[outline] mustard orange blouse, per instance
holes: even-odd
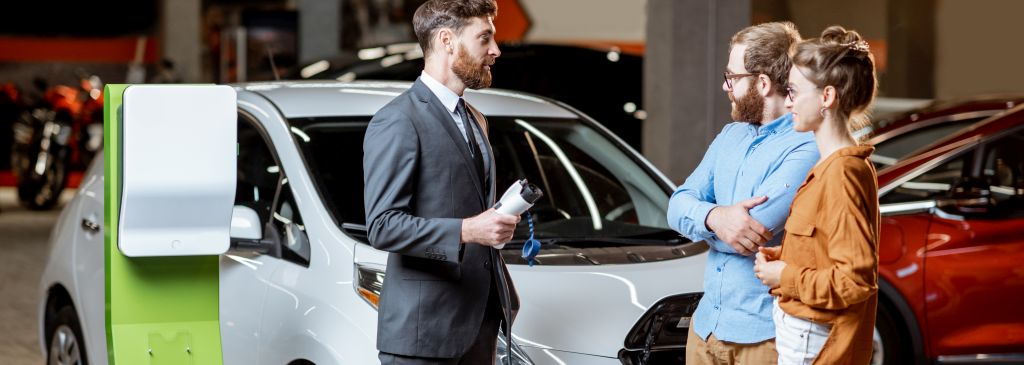
[[[780,308],[788,314],[813,321],[832,325],[829,337],[813,364],[868,364],[872,353],[872,337],[877,305],[879,214],[876,171],[868,158],[875,149],[869,146],[853,146],[837,150],[813,168],[796,194],[785,227],[786,233],[782,244],[781,259],[787,264],[781,275],[780,287],[772,290],[772,294],[778,296]]]

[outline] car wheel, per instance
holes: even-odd
[[[47,364],[52,365],[87,365],[86,354],[81,330],[78,318],[73,307],[65,306],[58,311],[53,325],[53,329],[50,334],[49,344],[49,348],[47,356]]]
[[[909,334],[904,327],[904,323],[888,305],[880,301],[878,308],[873,338],[873,350],[871,362],[872,365],[877,365],[912,364],[912,351]]]

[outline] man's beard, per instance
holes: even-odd
[[[460,44],[457,58],[451,69],[454,74],[460,79],[467,88],[474,89],[481,89],[489,87],[492,82],[492,76],[489,70],[482,67],[485,65],[489,66],[493,65],[494,61],[483,58],[478,61],[474,60],[469,54],[463,45]]]
[[[731,113],[732,118],[736,121],[740,121],[755,124],[760,124],[764,118],[765,98],[757,91],[755,83],[750,83],[746,94],[740,99],[733,99],[735,106]]]

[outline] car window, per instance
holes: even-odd
[[[261,222],[265,223],[269,221],[277,190],[278,183],[282,174],[276,159],[264,137],[251,118],[244,114],[240,114],[237,127],[238,141],[237,178],[235,204],[249,207],[255,210],[259,216]]]
[[[264,228],[264,238],[272,241],[281,246],[280,255],[286,260],[305,266],[309,265],[310,253],[307,235],[290,187],[267,138],[261,131],[252,117],[242,113],[239,117],[237,126],[238,140],[237,178],[235,204],[250,207],[256,211]],[[279,252],[275,249],[270,252]]]
[[[955,183],[961,179],[965,174],[969,158],[975,154],[969,151],[947,161],[900,185],[880,198],[880,204],[890,204],[933,200],[939,198],[947,194]]]
[[[997,207],[1002,207],[1004,212],[1016,216],[1024,216],[1024,173],[1024,155],[1021,148],[1024,144],[1024,129],[1011,134],[985,146],[984,166],[981,172],[989,184],[991,195]]]
[[[362,144],[368,122],[367,118],[333,118],[331,119],[309,119],[310,124],[302,126],[302,130],[309,138],[309,142],[302,141],[300,145],[310,171],[314,171],[313,175],[328,211],[332,212],[337,224],[365,225],[365,217],[363,181]]]
[[[562,243],[602,247],[643,243],[664,246],[678,245],[687,242],[668,228],[665,215],[670,188],[626,152],[624,148],[593,127],[577,119],[557,119],[490,117],[489,121],[491,142],[497,167],[497,190],[499,195],[514,181],[524,177],[544,190],[545,196],[532,210],[538,239],[562,239]],[[362,172],[362,141],[369,118],[302,118],[291,120],[292,125],[302,130],[305,137],[297,141],[318,190],[337,224],[351,234],[347,227],[365,225]],[[524,218],[515,237],[525,237],[528,226]],[[623,243],[624,238],[635,239],[633,243]],[[517,249],[513,244],[505,249]]]
[[[577,123],[562,123],[554,121],[497,118],[496,123],[492,123],[491,136],[499,175],[497,181],[499,189],[503,189],[519,178],[527,177],[547,194],[532,210],[538,226],[565,221],[578,221],[580,225],[590,224],[590,229],[574,228],[574,234],[593,235],[604,229],[605,222],[616,224],[620,223],[636,226],[666,228],[664,193],[635,163],[594,130]],[[560,237],[570,232],[559,232]]]
[[[1008,215],[1015,216],[1024,216],[1024,155],[1020,151],[1020,146],[1024,144],[1024,130],[1017,131],[963,152],[900,185],[879,199],[881,204],[888,204],[927,201],[943,198],[955,197],[954,188],[959,184],[975,185],[980,184],[986,188],[992,199],[995,208],[992,212],[1004,217]]]
[[[308,267],[310,260],[310,245],[304,224],[287,178],[282,178],[281,183],[279,204],[273,215],[271,222],[272,230],[278,237],[281,247],[282,258],[297,264]]]
[[[982,119],[983,118],[971,118],[953,122],[943,123],[913,130],[878,143],[874,145],[875,151],[872,156],[872,160],[876,163],[876,168],[888,166],[907,157],[912,153],[917,151],[921,148],[950,135]]]

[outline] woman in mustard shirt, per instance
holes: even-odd
[[[832,25],[819,38],[804,41],[794,46],[786,107],[792,112],[796,131],[812,131],[822,158],[809,174],[795,196],[785,228],[786,233],[781,247],[761,249],[756,258],[755,273],[777,298],[774,313],[779,364],[868,364],[872,353],[872,338],[877,302],[879,215],[876,172],[869,158],[873,147],[858,145],[851,132],[866,122],[865,111],[874,99],[877,83],[873,57],[866,42],[856,32]]]

